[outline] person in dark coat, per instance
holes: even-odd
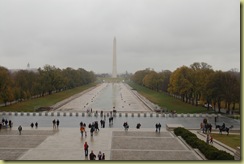
[[[161,126],[160,122],[159,124],[158,122],[158,130],[160,133]]]
[[[96,159],[96,155],[92,152],[94,151],[92,149],[91,152],[89,156],[90,158],[90,160],[95,160]]]
[[[22,130],[22,126],[21,125],[18,127],[19,135],[21,135]]]
[[[102,156],[102,160],[105,160],[105,154],[103,152]]]
[[[36,121],[35,126],[37,129],[38,127],[38,123]]]
[[[9,120],[9,127],[12,128],[12,122],[13,121]]]
[[[158,132],[158,124],[157,123],[155,124],[156,132]]]
[[[30,127],[31,126],[32,129],[34,127],[34,123],[31,123]]]
[[[57,119],[56,125],[57,123],[57,129],[59,127],[60,121]]]
[[[139,122],[136,127],[138,129],[140,129],[141,125]]]

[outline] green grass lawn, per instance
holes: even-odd
[[[14,104],[4,107],[0,107],[0,111],[4,111],[8,112],[9,111],[14,112],[12,111],[22,112],[20,111],[27,112],[33,112],[34,110],[35,109],[39,107],[45,107],[53,105],[60,101],[61,101],[73,95],[81,92],[85,90],[94,86],[96,85],[94,84],[89,84],[83,86],[68,90],[56,93],[42,97],[25,101]]]
[[[212,133],[211,136],[213,137],[213,141],[216,140],[217,140],[225,144],[234,149],[235,149],[239,146],[240,148],[240,135],[236,135],[232,134],[227,135],[223,133],[222,135],[220,134]]]
[[[181,100],[174,98],[170,96],[165,93],[161,92],[157,92],[149,89],[145,87],[139,85],[132,82],[129,82],[128,84],[139,93],[145,97],[152,102],[158,105],[162,108],[167,108],[168,111],[174,110],[178,113],[210,113],[214,112],[210,110],[208,111],[207,109],[200,106],[196,106],[182,102]]]

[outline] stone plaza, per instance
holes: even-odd
[[[202,158],[192,149],[183,144],[179,139],[170,132],[164,129],[159,133],[155,133],[154,129],[131,129],[127,132],[122,129],[112,128],[114,129],[102,129],[98,132],[96,132],[92,138],[89,134],[87,137],[80,137],[79,129],[71,128],[64,128],[57,130],[50,130],[41,128],[37,130],[36,129],[32,130],[28,128],[28,130],[23,130],[22,135],[19,135],[17,130],[2,131],[0,137],[0,158],[4,160],[87,160],[84,153],[83,147],[85,140],[89,145],[89,150],[93,150],[96,155],[99,151],[104,152],[107,160],[202,160]]]

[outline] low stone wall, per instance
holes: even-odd
[[[0,116],[10,115],[21,116],[79,116],[86,117],[84,116],[95,117],[99,117],[106,115],[107,117],[111,116],[111,112],[103,112],[102,116],[100,112],[96,113],[95,112],[91,113],[83,112],[63,112],[49,111],[51,112],[46,111],[44,112],[0,112]],[[136,112],[118,112],[114,113],[113,111],[112,116],[115,117],[123,117],[121,116],[129,117],[163,117],[167,118],[169,117],[173,118],[182,117],[204,117],[202,118],[209,117],[215,117],[218,115],[214,114],[179,114],[163,113],[145,112],[140,112],[142,113]]]

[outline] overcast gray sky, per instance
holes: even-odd
[[[173,70],[184,65],[188,66],[195,62],[205,62],[212,66],[214,70],[221,70],[225,71],[235,68],[240,71],[240,0],[0,0],[0,65],[10,69],[26,69],[29,62],[31,68],[37,68],[42,67],[46,64],[53,65],[59,68],[73,67],[74,69],[81,68],[98,73],[112,73],[112,66],[113,38],[116,37],[117,43],[117,69],[120,74],[126,71],[133,73],[146,68],[152,68],[156,71],[167,70],[175,71]]]

